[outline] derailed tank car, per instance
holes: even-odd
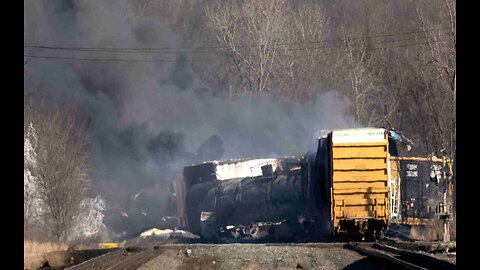
[[[272,169],[276,168],[278,163],[277,159],[234,159],[232,160],[206,162],[185,167],[183,171],[183,178],[177,178],[176,185],[177,210],[180,226],[187,228],[199,234],[200,227],[199,223],[200,215],[192,216],[190,207],[190,203],[187,207],[187,197],[189,202],[193,201],[190,197],[195,196],[199,200],[197,203],[204,202],[206,193],[195,194],[200,191],[191,191],[192,187],[203,186],[208,189],[210,186],[205,186],[206,183],[218,183],[232,179],[259,176],[263,174],[261,166],[272,165]]]
[[[185,197],[184,226],[188,227],[191,231],[211,240],[234,238],[241,240],[265,240],[286,241],[305,235],[305,231],[316,231],[311,228],[317,223],[319,215],[314,196],[308,195],[318,193],[318,183],[309,182],[309,174],[310,170],[307,156],[298,156],[275,159],[251,160],[236,160],[224,162],[212,162],[186,167],[184,171],[186,186],[190,186]]]

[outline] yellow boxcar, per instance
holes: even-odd
[[[337,130],[329,134],[331,149],[330,157],[331,173],[330,197],[331,201],[331,220],[334,233],[339,236],[344,235],[349,237],[356,236],[362,239],[375,237],[375,233],[381,233],[388,225],[390,219],[389,164],[389,154],[388,135],[385,129],[373,128],[363,128],[361,129]]]

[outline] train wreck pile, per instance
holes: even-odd
[[[451,168],[451,161],[446,159],[398,157],[397,143],[411,142],[394,132],[379,128],[360,128],[362,129],[335,130],[318,139],[318,148],[316,152],[298,156],[258,159],[241,159],[207,162],[184,167],[183,178],[176,181],[177,214],[180,227],[200,236],[204,242],[302,242],[339,240],[370,240],[383,238],[385,232],[391,224],[413,225],[417,222],[445,216],[446,210],[451,211],[446,198],[451,198],[451,181],[439,181],[451,175],[445,168]],[[444,196],[443,204],[438,203],[438,195]],[[448,234],[441,237],[446,241],[450,240]]]
[[[276,268],[280,265],[299,268],[323,265],[322,269],[334,269],[336,265],[351,265],[358,261],[371,263],[371,268],[382,269],[381,265],[387,263],[383,269],[391,269],[392,264],[439,269],[438,265],[455,268],[456,252],[455,234],[449,227],[453,201],[452,162],[445,158],[429,157],[425,158],[399,156],[397,149],[398,136],[384,129],[366,128],[333,131],[318,139],[317,151],[299,156],[257,159],[237,159],[206,162],[185,167],[182,178],[176,180],[176,190],[178,226],[165,223],[161,229],[152,228],[141,233],[135,238],[122,242],[119,249],[106,256],[86,263],[78,269],[98,269],[86,267],[106,260],[115,267],[138,267],[142,265],[141,269],[190,268],[194,265],[204,265],[208,269],[214,265],[216,269],[251,268],[252,261],[266,268]],[[243,245],[245,243],[273,243],[290,243],[278,244]],[[229,245],[207,245],[211,243],[228,243]],[[359,242],[376,240],[376,244]],[[164,218],[171,221],[173,217]],[[349,246],[351,250],[343,249]]]

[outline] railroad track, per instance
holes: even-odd
[[[158,247],[157,246],[146,249],[122,249],[114,251],[92,259],[71,267],[64,270],[128,270],[135,269],[157,256],[159,255]]]
[[[296,247],[294,246],[300,247],[304,247],[321,248],[319,249],[326,248],[324,249],[333,248],[344,248],[346,243],[344,242],[329,242],[327,243],[266,243],[265,246],[281,246],[286,247],[284,246],[289,246]]]
[[[392,264],[402,269],[424,270],[437,269],[456,269],[456,265],[444,260],[438,259],[427,254],[406,250],[393,247],[386,245],[375,243],[348,243],[345,247],[364,255],[383,260]]]

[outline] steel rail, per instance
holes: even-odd
[[[110,257],[115,256],[118,254],[123,254],[121,253],[125,252],[125,249],[119,249],[114,251],[113,251],[91,259],[87,260],[83,262],[64,269],[65,270],[73,270],[88,269],[89,266],[96,263],[100,263],[101,261],[108,260]]]
[[[150,255],[154,254],[158,247],[156,246],[147,249],[127,258],[112,266],[106,269],[109,270],[126,270],[135,269],[141,265],[145,263],[151,259],[153,259],[154,255],[150,258],[148,258]],[[149,260],[145,260],[146,257]]]
[[[424,264],[430,266],[427,268],[438,269],[456,269],[456,265],[444,260],[438,259],[434,257],[429,255],[408,250],[401,249],[394,247],[377,243],[372,246],[375,248],[396,254],[401,255],[415,261],[420,261]]]
[[[347,243],[346,247],[359,253],[363,255],[364,255],[377,258],[388,262],[393,263],[406,269],[417,270],[427,270],[430,268],[425,268],[414,264],[407,261],[405,261],[395,257],[395,256],[378,251],[370,247],[366,247],[357,243]]]

